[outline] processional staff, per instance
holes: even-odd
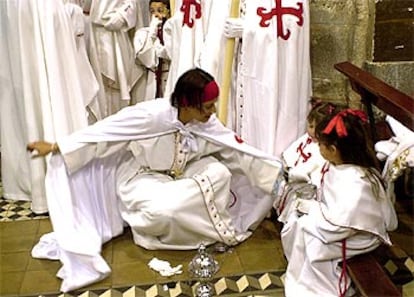
[[[172,17],[175,12],[175,0],[171,0],[169,1],[170,3],[170,14]]]
[[[226,42],[225,55],[222,78],[220,96],[219,100],[218,117],[219,119],[225,126],[227,122],[227,115],[228,99],[230,90],[230,86],[232,77],[232,70],[234,51],[235,42],[235,38],[228,38]],[[230,17],[234,18],[239,17],[239,8],[240,0],[232,0],[230,11]]]

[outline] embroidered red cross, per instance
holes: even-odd
[[[194,5],[195,15],[195,19],[197,19],[201,18],[202,13],[201,12],[201,4],[195,0],[183,0],[182,6],[180,7],[180,11],[183,12],[183,26],[186,25],[191,29],[194,25],[194,18],[192,18],[192,8]]]
[[[288,7],[283,7],[281,3],[282,0],[275,0],[276,6],[269,11],[271,12],[265,12],[266,8],[262,7],[257,7],[257,14],[262,18],[260,22],[260,26],[264,27],[268,27],[270,24],[270,19],[274,16],[276,16],[277,22],[277,36],[285,40],[289,39],[291,33],[289,29],[286,30],[286,34],[284,31],[283,24],[283,15],[292,15],[298,18],[297,22],[298,26],[302,26],[304,21],[303,18],[303,2],[296,2],[298,8]]]
[[[306,154],[304,150],[308,144],[312,143],[312,140],[309,136],[304,144],[302,141],[297,148],[296,150],[299,154],[299,156],[297,160],[294,165],[295,166],[297,166],[298,162],[299,162],[300,158],[304,158],[303,159],[302,163],[304,163],[308,161],[308,160],[312,155],[312,153],[311,152],[307,153]]]

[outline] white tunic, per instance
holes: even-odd
[[[289,171],[289,181],[294,182],[298,181],[309,182],[319,187],[321,182],[322,175],[321,171],[323,166],[327,161],[321,156],[318,143],[312,140],[308,133],[305,133],[290,145],[282,154],[282,158]]]
[[[56,137],[66,135],[88,125],[85,104],[88,100],[82,90],[79,63],[73,28],[62,1],[12,1],[0,1],[0,16],[1,28],[0,57],[4,64],[0,68],[0,107],[2,156],[1,161],[3,196],[8,199],[32,200],[32,210],[37,213],[48,212],[45,194],[44,181],[46,166],[43,158],[31,159],[26,150],[26,143],[39,139],[54,141]]]
[[[278,215],[278,220],[283,223],[287,222],[291,213],[296,211],[294,207],[296,202],[298,192],[303,194],[306,191],[312,190],[312,186],[315,190],[320,187],[324,165],[327,161],[321,156],[318,143],[312,140],[308,133],[305,133],[288,147],[282,154],[282,158],[285,169],[288,173],[288,179],[274,205]],[[298,197],[301,198],[307,199],[304,197]],[[294,220],[296,219],[294,214]]]
[[[210,73],[220,83],[222,71],[223,55],[226,40],[223,34],[224,21],[229,14],[230,4],[229,0],[212,1],[208,0],[194,1],[184,1],[178,0],[175,4],[176,11],[171,18],[167,20],[164,26],[164,40],[167,53],[170,58],[171,62],[169,74],[166,85],[165,94],[168,97],[172,92],[178,77],[190,68],[199,67]]]
[[[102,113],[98,95],[100,85],[96,77],[91,64],[89,60],[85,42],[85,22],[82,9],[79,5],[71,3],[66,3],[65,7],[72,22],[74,30],[74,40],[75,38],[77,52],[79,73],[81,87],[84,103],[89,113],[89,122],[93,122],[102,119]]]
[[[230,106],[230,116],[233,127],[248,143],[278,157],[291,143],[305,132],[308,104],[311,94],[311,86],[309,30],[310,26],[309,13],[309,1],[287,0],[278,1],[272,0],[246,0],[242,41],[237,73],[237,84],[232,92],[235,96]],[[267,14],[269,19],[264,19]],[[281,5],[276,7],[277,3]]]
[[[237,171],[247,176],[252,183],[270,193],[270,184],[262,184],[267,178],[262,174],[269,173],[273,183],[276,176],[274,167],[266,165],[263,160],[247,157],[242,153],[229,149],[223,149],[222,145],[216,145],[197,137],[198,152],[187,151],[179,141],[180,134],[166,134],[157,138],[138,141],[132,144],[134,153],[124,160],[117,172],[117,193],[121,201],[120,206],[122,218],[132,227],[135,243],[148,249],[196,249],[201,243],[209,244],[219,241],[231,246],[241,242],[251,235],[251,228],[261,221],[269,209],[269,198],[263,199],[263,192],[257,190],[253,191],[239,192],[237,187],[231,190],[231,176]],[[182,176],[176,179],[164,173],[172,168],[177,168],[176,171],[183,171]],[[166,150],[167,147],[175,147],[175,152]]]
[[[91,26],[89,49],[88,49],[91,61],[93,61],[95,70],[102,76],[105,89],[106,99],[105,106],[100,109],[105,111],[103,117],[113,114],[123,107],[129,105],[131,98],[131,91],[137,81],[143,74],[142,70],[136,66],[133,45],[130,37],[128,31],[136,26],[138,13],[136,12],[137,2],[132,0],[92,0],[89,15]],[[109,16],[115,12],[119,12],[125,20],[125,23],[121,29],[116,31],[109,31],[104,26],[109,19]]]
[[[397,217],[393,205],[376,178],[370,177],[359,167],[352,165],[343,165],[335,166],[331,164],[324,177],[324,181],[321,188],[321,195],[318,201],[314,200],[307,214],[297,215],[297,221],[292,220],[287,228],[281,233],[283,246],[288,262],[285,284],[285,293],[287,297],[294,296],[338,296],[339,278],[342,270],[337,264],[342,261],[342,241],[346,239],[346,254],[347,258],[373,250],[382,243],[391,244],[387,231],[393,231],[397,226]],[[342,284],[342,286],[349,286],[349,284]]]
[[[407,168],[414,168],[414,132],[405,127],[399,122],[390,116],[386,116],[386,120],[390,126],[395,136],[394,136],[387,140],[380,141],[375,144],[375,149],[377,152],[377,157],[381,160],[386,159],[383,169],[382,175],[387,185],[387,190],[391,198],[394,203],[396,198],[394,188],[395,181],[403,174]],[[411,181],[407,180],[408,184]]]
[[[57,275],[63,279],[61,290],[66,292],[100,280],[110,274],[110,269],[100,254],[101,244],[122,233],[124,221],[130,224],[136,244],[149,249],[195,249],[202,243],[208,244],[220,241],[230,245],[236,245],[248,237],[272,207],[273,199],[270,194],[274,183],[280,173],[281,163],[267,159],[266,155],[238,141],[233,132],[223,127],[214,115],[207,123],[194,122],[184,125],[177,120],[177,110],[171,107],[167,99],[157,99],[126,108],[96,124],[58,141],[62,154],[54,155],[50,160],[46,182],[47,194],[53,228],[53,242],[40,242],[33,250],[34,256],[50,258],[49,254],[58,255],[63,265]],[[178,173],[177,178],[172,178],[172,171]]]

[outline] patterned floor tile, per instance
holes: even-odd
[[[214,278],[209,282],[212,289],[211,296],[226,297],[240,297],[244,296],[249,297],[283,297],[283,287],[280,278],[284,271],[273,271],[271,272],[265,272],[261,274],[247,275],[240,275],[228,277]],[[105,297],[188,297],[197,296],[197,289],[200,284],[200,281],[190,280],[188,281],[183,281],[127,287],[113,288],[105,290],[96,290],[82,291],[63,294],[52,294],[42,295],[42,297]]]
[[[48,218],[48,213],[42,214],[36,214],[31,211],[31,201],[18,201],[1,198],[0,201],[0,222],[20,220],[24,220],[41,219]]]

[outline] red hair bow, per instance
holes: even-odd
[[[361,110],[349,109],[345,109],[334,116],[322,132],[324,134],[330,134],[333,129],[335,128],[336,132],[339,137],[343,137],[348,135],[343,119],[345,117],[348,115],[353,115],[357,117],[363,122],[367,122],[367,117],[365,113]]]

